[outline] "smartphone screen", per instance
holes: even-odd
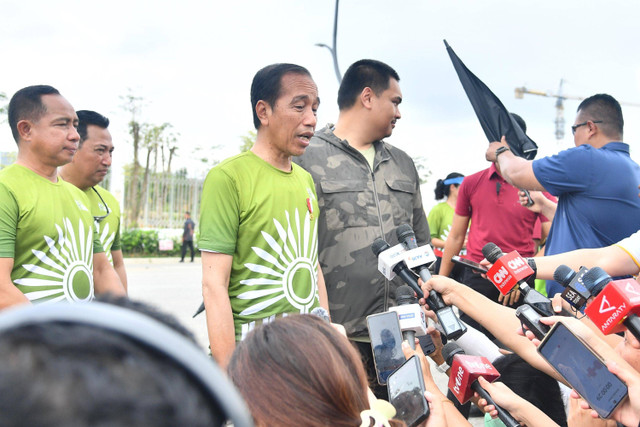
[[[487,267],[482,265],[478,263],[456,255],[452,257],[452,262],[463,265],[464,266],[483,273],[487,273],[488,271]]]
[[[613,411],[626,396],[628,392],[627,386],[616,376],[610,372],[597,355],[562,323],[556,323],[539,346],[538,351],[571,386],[577,391],[602,418],[608,418]]]
[[[379,384],[383,385],[387,383],[387,379],[392,372],[405,362],[405,358],[401,348],[402,340],[402,335],[398,318],[397,313],[392,311],[371,315],[367,317],[367,324],[371,341],[372,351]]]
[[[405,422],[410,427],[417,425],[427,418],[429,414],[429,410],[427,402],[424,396],[425,387],[419,360],[416,356],[412,356],[402,365],[389,376],[387,385],[390,403],[394,406],[397,412],[395,417]]]

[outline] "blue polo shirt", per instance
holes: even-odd
[[[553,219],[545,250],[546,256],[583,248],[594,248],[612,245],[640,229],[640,199],[638,195],[640,182],[640,166],[630,158],[628,144],[620,142],[611,142],[599,149],[586,144],[560,152],[556,155],[535,160],[532,164],[533,171],[538,181],[548,192],[559,198],[557,210]],[[547,292],[550,297],[565,289],[555,281],[547,281]]]

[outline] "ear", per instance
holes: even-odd
[[[27,140],[30,138],[32,130],[32,123],[28,120],[20,120],[17,124],[17,128],[19,135],[20,140]]]
[[[359,98],[361,103],[365,109],[371,109],[372,107],[373,99],[375,95],[373,91],[370,87],[365,87],[362,91]]]
[[[269,122],[269,117],[271,116],[272,112],[271,106],[265,101],[259,100],[256,105],[255,110],[256,110],[256,114],[260,121],[262,126],[267,126]]]

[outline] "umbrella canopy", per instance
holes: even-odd
[[[530,160],[535,158],[538,148],[535,142],[529,138],[516,122],[502,103],[485,84],[468,69],[444,39],[445,46],[462,85],[475,112],[489,142],[500,141],[503,134],[514,155]]]

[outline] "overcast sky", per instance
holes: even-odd
[[[116,150],[114,172],[131,159],[132,151],[126,125],[130,117],[121,109],[121,96],[130,92],[147,100],[138,119],[155,124],[170,122],[181,138],[174,169],[187,165],[192,176],[202,176],[208,168],[198,161],[193,151],[199,146],[211,158],[222,159],[237,153],[241,137],[253,128],[248,88],[257,69],[274,62],[294,62],[309,68],[321,93],[318,128],[337,118],[336,96],[338,87],[329,50],[313,46],[317,43],[331,44],[335,0],[205,1],[30,1],[1,0],[0,51],[3,57],[0,73],[0,90],[9,96],[22,87],[34,84],[52,84],[78,109],[93,109],[110,117]],[[445,38],[468,67],[494,91],[508,109],[521,115],[527,122],[530,136],[540,147],[539,155],[551,154],[573,145],[570,129],[579,101],[565,101],[566,138],[560,142],[555,139],[555,99],[529,95],[515,100],[513,88],[524,85],[531,89],[557,92],[560,80],[565,78],[564,95],[586,96],[605,92],[623,101],[640,104],[639,3],[619,0],[508,1],[340,0],[337,55],[342,73],[357,59],[372,58],[386,62],[399,72],[403,94],[402,117],[389,141],[414,156],[424,157],[434,176],[422,190],[426,208],[432,205],[435,180],[454,170],[466,174],[488,167],[483,155],[487,142],[453,69],[442,42]],[[625,117],[625,141],[631,145],[632,158],[639,159],[640,107],[622,106]],[[9,128],[5,123],[0,130],[0,151],[15,151]]]

